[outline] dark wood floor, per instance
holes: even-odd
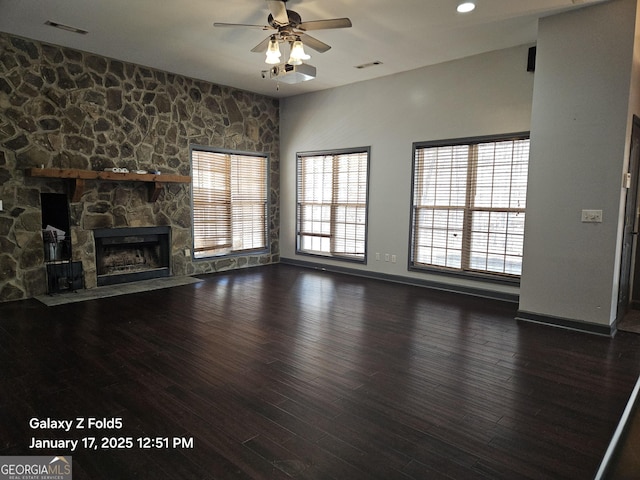
[[[47,308],[35,300],[0,304],[0,455],[73,455],[74,479],[445,479],[590,479],[594,475],[640,371],[640,335],[622,332],[612,339],[513,321],[516,305],[282,265],[209,276],[200,284]],[[132,449],[30,449],[32,438],[79,439],[85,437],[134,439]],[[122,418],[123,428],[112,430],[37,430],[30,427],[30,419],[73,419],[77,417]],[[146,436],[193,439],[193,448],[141,449],[137,439]]]

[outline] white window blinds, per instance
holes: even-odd
[[[200,258],[254,250],[265,250],[267,246],[267,186],[268,162],[266,156],[229,153],[192,149],[192,178],[194,257]]]
[[[412,265],[417,267],[426,266],[517,276],[521,274],[529,148],[529,138],[515,138],[450,145],[420,146],[415,147],[413,180]]]
[[[366,228],[368,184],[368,149],[343,152],[329,152],[298,155],[297,172],[297,207],[298,251],[308,253],[364,261],[366,253]]]

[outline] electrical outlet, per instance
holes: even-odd
[[[600,223],[603,221],[602,216],[602,210],[582,210],[581,221],[584,223]]]
[[[380,261],[381,257],[379,252],[376,252],[375,257],[376,261]]]
[[[385,262],[389,262],[390,258],[390,256],[387,252],[386,254],[385,252],[384,257]]]
[[[4,201],[0,200],[0,211],[3,211],[3,202]]]
[[[184,248],[184,255],[187,257],[189,257],[191,252],[190,253],[190,249],[186,248],[185,250]]]
[[[391,261],[392,263],[396,263],[397,259],[396,255],[394,254],[392,254],[391,257]]]

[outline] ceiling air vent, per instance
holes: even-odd
[[[355,68],[360,69],[362,69],[371,67],[375,66],[380,65],[384,62],[378,61],[374,61],[372,62],[363,64],[355,66]]]
[[[78,28],[62,24],[48,20],[48,21],[45,22],[45,25],[51,26],[59,29],[67,31],[72,33],[76,33],[84,35],[88,33],[88,31]]]

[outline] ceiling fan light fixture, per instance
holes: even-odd
[[[301,65],[303,62],[303,60],[307,60],[312,57],[304,52],[304,47],[302,42],[299,37],[292,43],[290,57],[288,63],[292,65]]]
[[[267,49],[265,63],[273,65],[280,63],[281,52],[280,51],[278,42],[274,36],[272,36],[269,42],[268,48]]]
[[[475,3],[471,2],[461,2],[457,7],[457,12],[460,13],[468,13],[474,10],[476,6]]]

